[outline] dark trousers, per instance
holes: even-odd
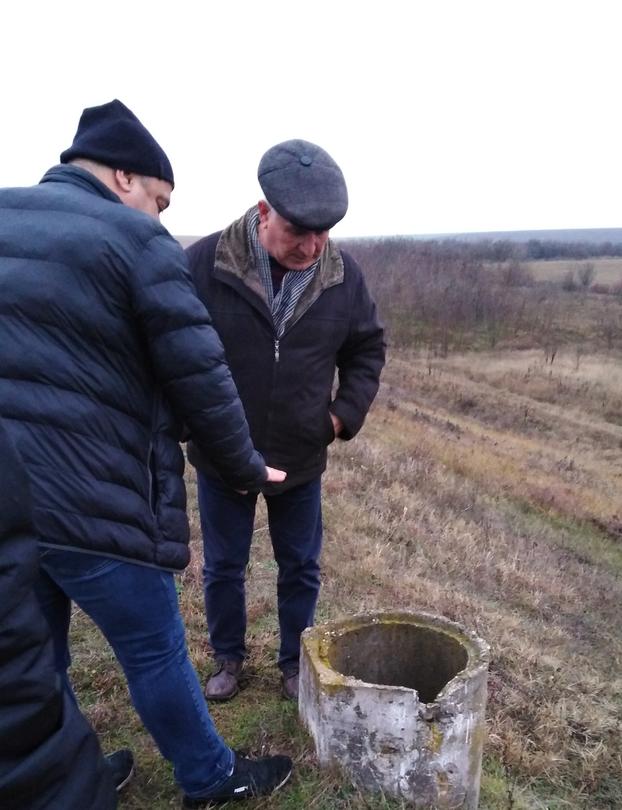
[[[245,655],[246,608],[245,601],[245,574],[251,546],[257,498],[256,494],[241,495],[219,481],[198,472],[198,492],[204,548],[204,578],[206,613],[211,644],[217,657],[241,661]],[[280,634],[279,666],[284,672],[298,666],[300,652],[300,635],[305,628],[312,625],[320,586],[319,558],[322,544],[321,481],[320,477],[279,494],[265,497],[274,556],[278,566],[277,593]]]
[[[68,634],[72,601],[79,605],[98,626],[112,647],[125,672],[132,700],[142,720],[164,756],[173,763],[175,778],[188,796],[196,797],[218,787],[228,778],[233,766],[233,754],[216,731],[203,696],[200,683],[188,656],[183,622],[179,611],[174,575],[170,572],[92,554],[43,548],[41,555],[41,569],[37,592],[40,604],[52,630],[57,670],[65,681],[69,662]]]

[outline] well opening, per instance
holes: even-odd
[[[352,628],[333,637],[327,655],[330,666],[339,673],[372,684],[407,687],[417,691],[420,701],[427,703],[434,701],[444,686],[466,667],[468,660],[468,650],[455,637],[438,629],[395,621],[388,621]]]

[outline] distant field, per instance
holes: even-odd
[[[610,285],[622,282],[622,258],[598,258],[578,260],[569,259],[532,261],[527,263],[537,281],[561,281],[568,271],[577,271],[588,262],[594,265],[595,273],[593,283],[597,283]]]

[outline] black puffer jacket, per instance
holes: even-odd
[[[37,187],[0,190],[0,410],[31,475],[36,525],[46,544],[89,551],[171,569],[180,569],[188,563],[188,529],[178,424],[183,422],[225,479],[238,489],[258,489],[266,476],[263,461],[252,447],[245,418],[215,330],[194,289],[182,249],[156,220],[127,206],[90,173],[71,165],[52,168]]]
[[[4,810],[111,810],[118,805],[110,771],[105,765],[96,737],[74,702],[62,688],[54,667],[54,654],[48,625],[40,609],[33,587],[38,576],[38,546],[32,522],[27,476],[0,420],[0,807]]]
[[[309,480],[325,471],[328,444],[334,440],[331,411],[345,424],[340,439],[351,439],[360,429],[377,391],[384,357],[383,331],[357,262],[330,241],[326,244],[316,275],[300,299],[282,337],[276,343],[273,322],[247,236],[247,220],[253,209],[225,230],[198,241],[186,250],[199,297],[208,306],[221,340],[250,425],[252,440],[270,465],[288,471],[285,484],[264,486],[265,492],[278,492]],[[196,445],[189,447],[189,460],[205,473],[213,473],[213,466]],[[336,368],[339,382],[333,398],[332,392]]]

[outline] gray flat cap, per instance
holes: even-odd
[[[258,179],[267,201],[283,218],[300,227],[310,230],[328,230],[344,217],[348,206],[347,188],[340,168],[327,152],[318,146],[307,141],[296,139],[286,141],[273,146],[263,155],[258,168]]]

